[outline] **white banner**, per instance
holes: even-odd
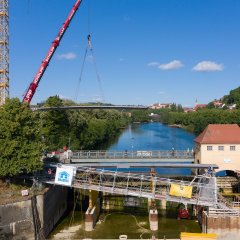
[[[56,172],[55,179],[55,183],[58,184],[62,185],[71,186],[72,184],[73,177],[75,176],[76,171],[75,167],[67,166],[60,166],[62,167],[57,167]]]

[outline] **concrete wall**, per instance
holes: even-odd
[[[201,164],[217,164],[219,167],[218,171],[225,170],[231,170],[235,171],[236,170],[240,170],[240,160],[239,162],[240,156],[240,144],[201,144],[201,147],[198,143],[196,147],[195,161],[196,163],[198,159]],[[224,146],[224,150],[218,150],[218,146]],[[235,146],[235,150],[230,151],[230,146]],[[212,150],[207,150],[207,146],[212,146]]]
[[[233,240],[240,239],[240,217],[236,216],[226,216],[220,215],[216,217],[217,216],[208,216],[206,212],[203,212],[202,219],[202,229],[203,233],[215,233],[218,235],[217,239],[220,240]]]
[[[34,225],[31,200],[25,200],[27,201],[18,202],[4,205],[0,205],[0,237],[6,234],[12,236],[11,239],[17,238],[18,239],[35,239]],[[67,188],[58,186],[49,188],[44,194],[36,196],[37,209],[39,214],[39,218],[41,223],[42,233],[45,237],[51,232],[54,226],[60,218],[65,212],[67,208]]]

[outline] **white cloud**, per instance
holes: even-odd
[[[159,63],[157,62],[151,62],[147,64],[147,65],[151,67],[155,67],[159,66]]]
[[[196,65],[194,66],[192,70],[194,71],[205,72],[222,71],[224,68],[225,67],[221,64],[216,63],[211,61],[203,61],[201,62],[200,62]]]
[[[158,67],[159,69],[164,70],[172,70],[182,68],[184,66],[181,61],[177,60],[174,60],[170,62],[165,64],[160,64]]]
[[[63,54],[60,54],[56,56],[58,60],[72,60],[76,58],[76,54],[71,52]]]

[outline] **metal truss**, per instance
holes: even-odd
[[[209,175],[199,175],[194,177],[192,181],[185,181],[156,177],[154,171],[150,175],[129,173],[117,171],[111,171],[86,167],[77,167],[76,175],[75,176],[70,187],[78,188],[88,190],[92,190],[100,192],[107,192],[107,193],[141,197],[158,200],[162,200],[179,203],[197,205],[209,207],[208,212],[209,215],[215,215],[240,216],[240,210],[235,208],[232,203],[228,203],[218,192],[216,177]],[[54,178],[54,174],[50,176],[42,175],[36,176],[39,181],[55,185]],[[179,187],[179,191],[176,195],[170,190],[174,185]],[[191,188],[190,194],[185,194],[184,189],[187,191]],[[51,166],[56,168],[56,165]],[[183,190],[181,194],[181,189]]]
[[[118,194],[142,197],[159,200],[164,200],[173,202],[177,202],[185,204],[192,204],[212,207],[216,207],[218,202],[217,195],[216,178],[209,176],[196,176],[191,182],[185,181],[174,180],[166,178],[161,178],[154,176],[140,175],[129,173],[88,168],[81,167],[77,169],[77,173],[72,185],[73,187],[78,188],[99,191],[106,192],[114,194]],[[171,187],[176,184],[181,189],[191,186],[191,192],[190,197],[183,194],[178,196],[171,193]]]
[[[0,0],[0,105],[2,105],[5,103],[5,99],[10,96],[9,95],[9,21],[8,4],[8,0]]]

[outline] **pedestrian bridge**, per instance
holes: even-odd
[[[216,181],[216,177],[209,175],[200,175],[193,177],[192,181],[175,180],[175,179],[157,177],[153,171],[150,175],[144,174],[135,174],[128,172],[108,171],[108,170],[85,167],[78,167],[74,169],[75,174],[72,180],[68,186],[71,187],[87,190],[92,190],[100,192],[105,192],[113,194],[118,194],[159,200],[163,200],[180,203],[198,205],[212,207],[215,209],[221,209],[228,214],[233,215],[239,215],[240,212],[224,204],[219,196]],[[56,183],[57,175],[53,174],[51,178],[44,176],[38,180],[49,184],[66,186],[66,184]],[[57,166],[64,171],[64,165]]]
[[[192,164],[194,161],[193,151],[188,150],[188,151],[177,150],[165,151],[151,151],[147,150],[129,151],[104,151],[101,150],[97,151],[73,151],[69,157],[71,163],[80,164],[83,166],[88,166],[88,167],[92,166],[97,167],[107,166],[114,167],[125,167],[123,168],[134,167],[154,166],[156,167],[164,163],[171,163],[175,164],[180,163],[178,164],[187,163]]]

